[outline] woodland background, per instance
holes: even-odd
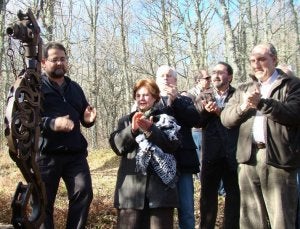
[[[6,97],[8,91],[14,80],[10,60],[6,54],[8,45],[7,26],[16,20],[18,10],[25,12],[30,7],[34,13],[42,30],[42,36],[44,43],[54,40],[62,42],[67,48],[69,53],[70,76],[82,86],[90,103],[97,108],[98,118],[96,125],[88,130],[84,130],[92,149],[107,148],[107,138],[114,128],[119,117],[129,112],[133,101],[131,88],[136,80],[145,77],[154,77],[158,66],[164,64],[173,65],[179,72],[179,90],[185,90],[193,86],[193,74],[198,70],[204,68],[210,68],[219,61],[226,61],[234,67],[234,85],[247,80],[249,72],[248,54],[254,45],[260,42],[272,42],[278,50],[280,63],[288,63],[299,77],[300,69],[300,45],[299,18],[300,4],[299,0],[205,0],[55,0],[0,0],[0,7],[1,11],[0,20],[0,120],[4,120]],[[22,63],[18,55],[18,42],[14,41],[12,45],[16,49],[15,58],[17,71],[22,70]],[[3,150],[5,146],[4,134],[0,134],[0,145]],[[0,125],[0,133],[4,133],[4,125]]]

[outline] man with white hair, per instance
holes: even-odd
[[[182,143],[180,148],[176,151],[175,155],[177,162],[177,168],[179,173],[179,177],[177,185],[179,197],[179,206],[178,211],[179,227],[183,229],[191,229],[195,228],[194,207],[194,197],[193,174],[199,173],[199,161],[197,156],[196,147],[193,140],[191,132],[191,128],[197,125],[201,119],[199,114],[195,107],[191,98],[179,94],[177,88],[177,74],[175,69],[167,65],[163,65],[158,68],[156,75],[156,81],[160,89],[161,99],[157,106],[161,109],[167,110],[167,113],[175,117],[179,125],[181,126],[180,133],[182,137]]]

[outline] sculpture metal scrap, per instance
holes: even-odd
[[[19,52],[23,60],[23,69],[17,77],[13,63],[11,62],[16,79],[8,94],[5,121],[5,134],[8,144],[10,157],[14,160],[26,180],[27,184],[19,183],[16,190],[12,203],[12,218],[11,222],[15,228],[38,228],[44,220],[45,214],[45,203],[46,199],[45,188],[37,165],[35,161],[35,157],[38,152],[38,144],[40,133],[40,103],[41,99],[40,88],[42,42],[40,35],[40,29],[31,10],[29,8],[26,14],[19,10],[18,17],[18,21],[6,29],[9,39],[16,39],[20,41],[20,47]],[[13,53],[10,40],[8,55],[13,62]]]

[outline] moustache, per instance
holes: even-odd
[[[215,81],[219,81],[222,80],[218,77],[216,77],[212,80]]]

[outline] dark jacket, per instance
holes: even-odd
[[[69,78],[65,76],[65,83],[63,90],[59,90],[59,86],[52,82],[50,82],[47,76],[43,75],[41,89],[42,94],[41,117],[42,117],[41,128],[40,149],[42,153],[86,153],[88,143],[80,131],[80,122],[84,127],[89,127],[93,125],[93,123],[87,125],[84,121],[84,112],[88,105],[86,98],[83,91],[80,86]],[[51,130],[50,125],[51,119],[62,116],[66,116],[67,114],[74,123],[74,129],[70,132],[55,132]]]
[[[179,172],[184,173],[199,173],[199,160],[197,155],[196,146],[192,137],[191,128],[198,125],[201,121],[201,117],[195,107],[191,98],[184,96],[178,96],[173,102],[171,106],[167,106],[167,97],[163,97],[157,105],[161,109],[168,114],[174,117],[177,121],[177,122],[181,127],[180,131],[182,142],[180,146],[176,152],[175,155],[177,162],[177,167]]]
[[[266,142],[266,148],[267,154],[266,163],[279,168],[288,169],[294,169],[300,167],[300,120],[299,116],[300,112],[300,79],[293,77],[289,77],[280,70],[277,69],[279,76],[272,87],[268,98],[260,100],[257,108],[264,116],[265,128],[264,130]],[[253,91],[253,89],[255,82],[252,82],[241,85],[236,91],[225,107],[221,115],[222,124],[229,128],[239,127],[239,135],[237,153],[237,157],[238,163],[242,163],[249,164],[253,162],[252,158],[254,152],[252,143],[253,139],[252,134],[252,129],[253,123],[256,113],[256,109],[250,109],[245,112],[241,111],[240,106],[243,101],[243,94],[248,91]]]
[[[202,163],[212,163],[225,160],[229,166],[233,170],[237,170],[237,164],[236,155],[238,132],[238,127],[230,129],[224,127],[221,121],[220,116],[214,113],[210,113],[206,111],[203,105],[199,104],[203,100],[198,97],[201,97],[210,100],[214,97],[211,93],[215,93],[210,89],[200,93],[196,100],[198,103],[197,107],[200,109],[200,114],[202,117],[203,122],[202,127]],[[231,85],[228,90],[228,94],[224,102],[225,105],[233,94],[235,90]]]
[[[145,204],[145,197],[149,203],[149,208],[168,207],[177,207],[178,202],[177,191],[175,187],[171,188],[164,184],[156,173],[150,168],[146,175],[141,174],[136,172],[136,160],[135,158],[139,147],[135,140],[136,134],[133,134],[131,130],[131,121],[135,111],[129,115],[124,116],[119,120],[117,130],[112,133],[109,140],[111,147],[115,153],[121,157],[117,178],[114,200],[114,206],[119,209],[125,209],[129,208],[136,209],[143,209]],[[174,140],[170,141],[163,131],[154,125],[152,125],[150,130],[152,133],[147,139],[162,149],[166,153],[173,153],[178,147],[180,143],[178,140]],[[150,114],[156,117],[162,113],[157,110]]]

